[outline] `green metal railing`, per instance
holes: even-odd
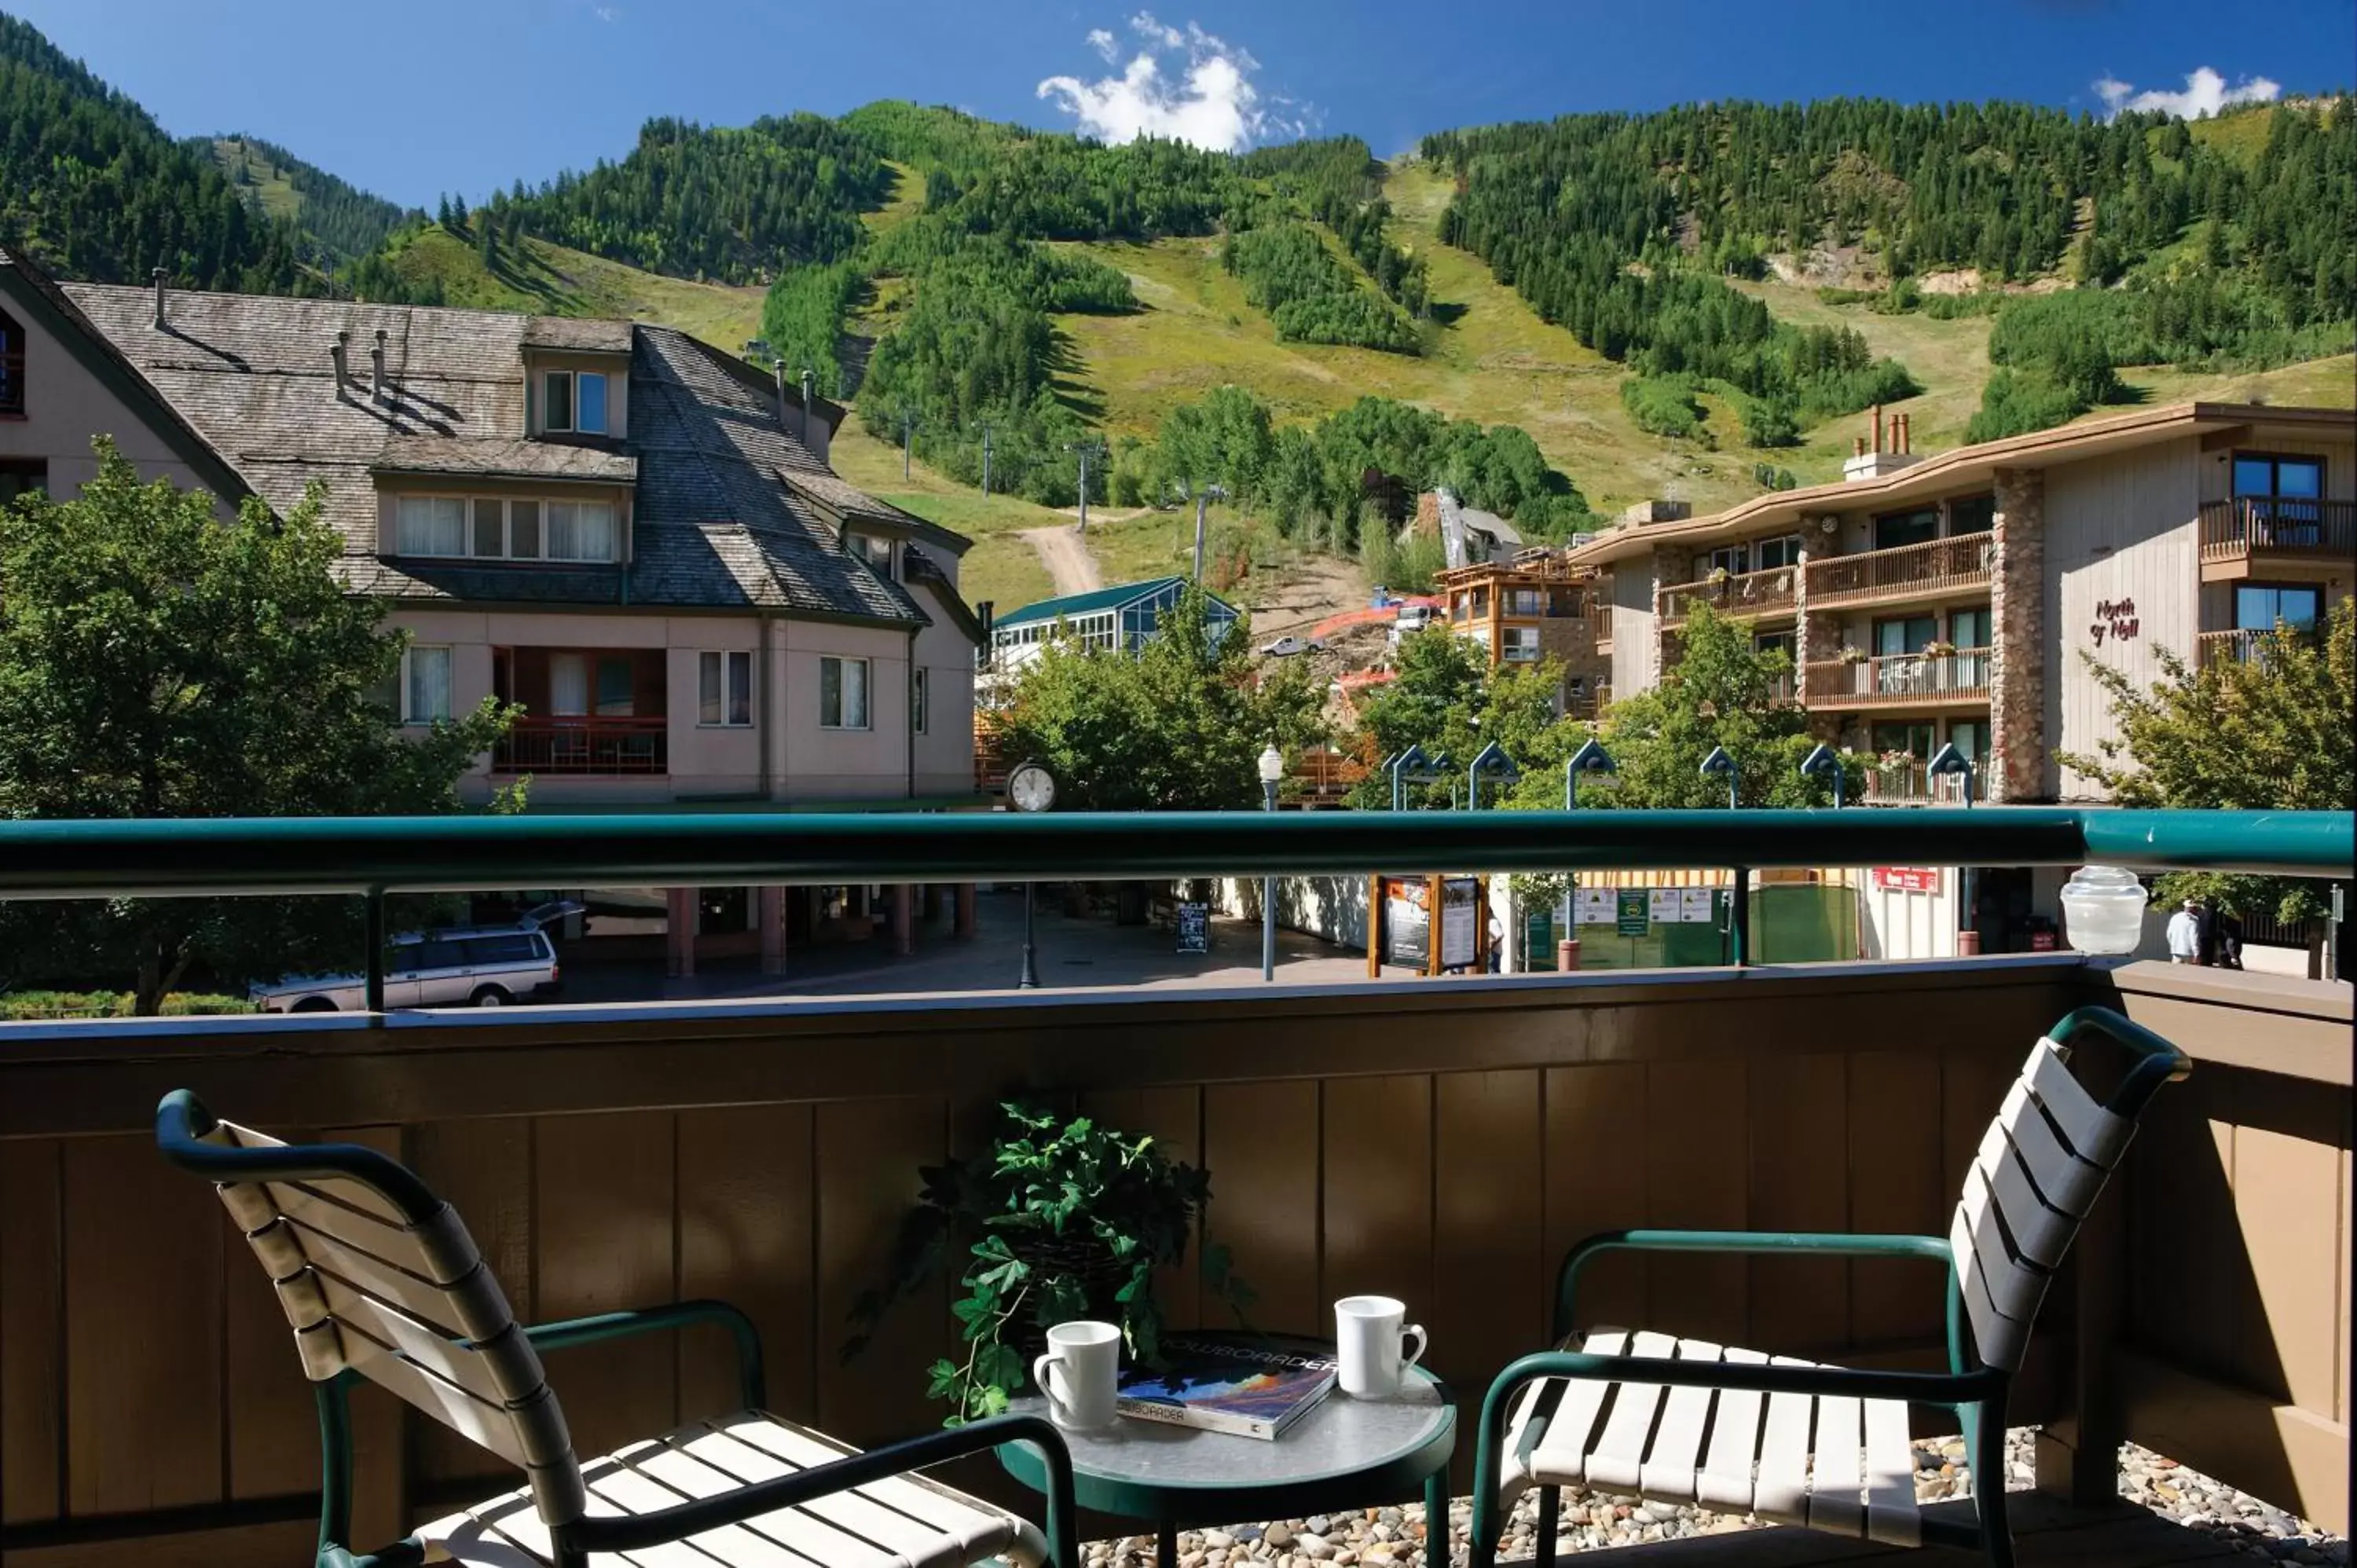
[[[840,883],[1361,874],[1377,870],[1569,871],[1668,866],[1808,867],[1882,864],[2073,866],[2093,862],[2147,870],[2194,869],[2347,879],[2357,854],[2351,816],[2330,812],[2200,812],[2018,808],[1889,812],[1765,811],[848,815],[745,814],[0,822],[0,898],[461,891],[611,886],[834,885]]]
[[[2023,866],[2111,864],[2143,870],[2188,869],[2348,879],[2357,854],[2352,817],[2331,812],[2197,812],[2026,808],[1871,813],[1826,811],[1519,811],[1278,813],[702,814],[0,822],[0,898],[354,894],[368,899],[368,1006],[381,1011],[385,894],[636,886],[802,885],[1338,875],[1448,869],[1521,873],[1724,865],[1737,880],[1730,961],[1749,963],[1748,901],[1738,896],[1755,869],[1884,864]]]

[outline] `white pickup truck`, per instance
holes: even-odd
[[[1420,604],[1403,604],[1397,607],[1394,620],[1388,635],[1389,643],[1395,648],[1403,639],[1423,630],[1432,624],[1435,613],[1431,606]]]

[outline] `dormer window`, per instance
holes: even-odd
[[[24,381],[25,337],[19,325],[5,312],[0,312],[0,416],[21,416],[25,413]]]
[[[608,378],[604,372],[561,371],[544,371],[544,428],[548,433],[608,434]]]
[[[894,569],[894,545],[891,540],[865,534],[853,535],[853,551],[881,576],[888,580],[897,580]]]

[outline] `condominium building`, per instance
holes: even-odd
[[[1977,799],[2015,802],[2091,799],[2098,787],[2061,761],[2117,737],[2109,703],[2088,665],[2102,662],[2141,684],[2161,677],[2160,650],[2191,661],[2242,656],[2254,635],[2278,623],[2313,625],[2350,589],[2357,561],[2357,413],[2344,409],[2191,403],[2135,412],[1930,456],[1913,452],[1903,418],[1859,441],[1842,482],[1768,494],[1716,514],[1656,521],[1641,513],[1554,559],[1557,570],[1595,572],[1609,608],[1604,640],[1614,693],[1647,689],[1678,659],[1680,631],[1700,605],[1743,622],[1758,646],[1791,653],[1799,699],[1824,739],[1879,755],[1867,784],[1869,800],[1905,804],[1962,790],[1960,779],[1927,779],[1923,764],[1944,744],[1973,759]]]
[[[92,437],[108,435],[145,475],[212,491],[226,517],[249,495],[284,514],[317,486],[344,547],[337,570],[351,593],[382,601],[409,640],[393,703],[404,724],[424,725],[495,697],[525,713],[460,784],[472,801],[527,774],[533,810],[846,805],[890,809],[973,802],[973,684],[980,627],[957,588],[967,539],[861,493],[827,467],[828,442],[844,412],[678,331],[640,323],[183,291],[62,283],[0,252],[0,499],[29,487],[71,496],[93,471]],[[783,940],[776,908],[756,918],[739,892],[718,919]]]

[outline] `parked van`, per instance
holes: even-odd
[[[554,944],[533,917],[511,925],[406,933],[393,939],[383,985],[386,1009],[458,1005],[501,1006],[558,989],[562,972]],[[361,974],[290,977],[249,988],[248,998],[264,1012],[361,1011],[366,1007],[366,981]]]

